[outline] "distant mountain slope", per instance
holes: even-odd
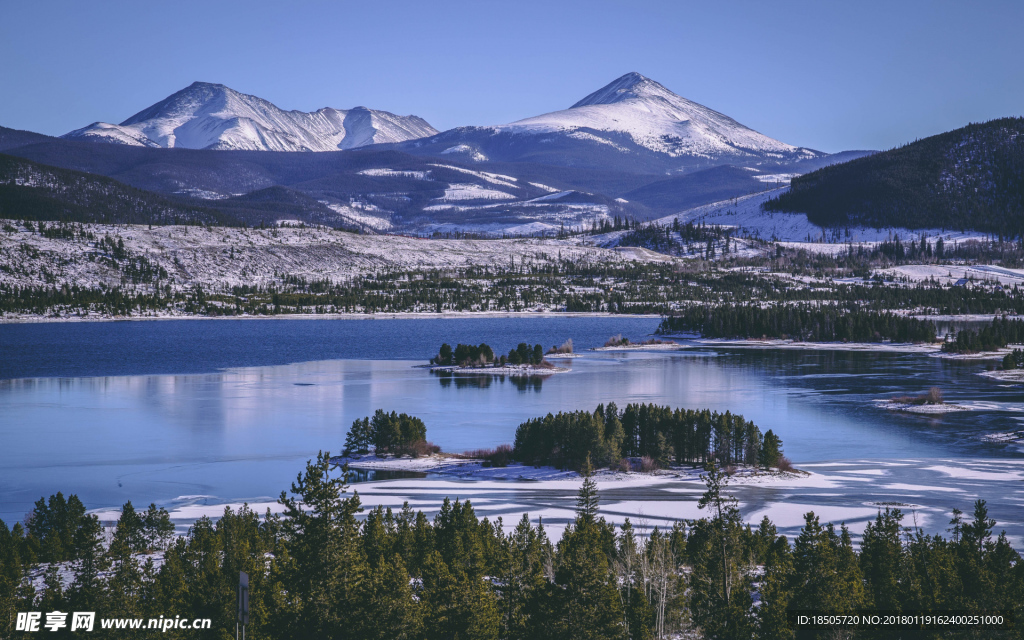
[[[229,216],[204,207],[189,206],[173,202],[163,197],[128,186],[106,177],[43,165],[19,158],[0,154],[0,218],[15,219],[113,223],[220,223],[233,221]]]
[[[568,166],[610,168],[640,172],[661,172],[727,163],[754,166],[813,160],[827,154],[780,142],[742,125],[730,117],[676,95],[658,83],[637,73],[628,73],[566,109],[498,126],[457,128],[433,137],[402,144],[402,148],[414,153],[451,156],[474,161],[532,161]]]
[[[791,190],[764,204],[766,211],[806,213],[811,222],[828,227],[864,226],[881,227],[971,229],[1017,235],[1024,233],[1024,118],[1005,118],[966,127],[920,140],[895,149],[819,170],[793,180]]]
[[[12,129],[4,127],[0,127],[0,152],[36,143],[43,142],[54,139],[49,136],[28,131]]]
[[[281,110],[271,103],[255,96],[240,93],[220,84],[197,82],[116,125],[99,122],[68,133],[64,137],[134,146],[223,150],[297,151],[333,151],[380,143],[393,143],[437,134],[437,130],[417,116],[400,116],[387,112],[358,107],[348,110],[324,108],[311,113]]]
[[[761,192],[771,187],[772,182],[759,179],[755,173],[748,169],[725,165],[655,182],[625,193],[621,197],[631,203],[642,204],[654,212],[663,213],[677,212],[696,206],[752,193]]]

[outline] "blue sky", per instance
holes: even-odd
[[[473,124],[498,124],[564,108],[627,71],[638,71],[681,95],[732,116],[744,124],[785,142],[830,151],[859,148],[885,148],[977,121],[1024,113],[1024,40],[1018,32],[1024,21],[1023,2],[598,2],[521,1],[513,2],[214,2],[34,2],[0,1],[0,125],[58,135],[98,120],[118,122],[196,80],[218,82],[267,99],[285,109],[364,106],[423,117],[440,129]]]

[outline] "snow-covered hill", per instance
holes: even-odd
[[[435,135],[438,131],[418,116],[400,116],[387,112],[358,107],[347,110],[324,108],[311,113],[283,110],[271,103],[255,96],[240,93],[220,84],[197,82],[117,125],[99,122],[71,132],[62,137],[137,146],[200,149],[292,151],[332,151],[355,148],[376,143],[394,143]]]
[[[711,166],[724,163],[755,166],[770,166],[817,160],[827,154],[781,142],[751,129],[720,113],[677,95],[655,81],[634,72],[623,76],[565,109],[503,125],[484,127],[462,127],[425,139],[402,145],[415,153],[456,154],[475,161],[493,160],[502,161],[531,160],[571,166],[618,167],[649,171],[676,171],[695,166]]]
[[[892,239],[895,235],[905,239],[927,237],[936,240],[941,237],[948,243],[984,239],[984,234],[968,231],[963,232],[937,228],[921,229],[911,229],[896,227],[875,228],[862,226],[853,226],[838,228],[824,228],[810,221],[805,213],[788,213],[765,211],[761,208],[765,201],[788,191],[790,187],[785,186],[753,194],[729,199],[692,208],[655,220],[656,225],[669,226],[677,219],[682,224],[689,222],[711,226],[731,227],[737,229],[739,235],[771,241],[778,241],[783,245],[817,252],[834,254],[846,251],[849,245],[858,243],[873,244]]]

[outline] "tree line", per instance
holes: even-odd
[[[470,502],[446,499],[433,520],[406,504],[398,511],[378,507],[367,510],[327,453],[319,454],[280,497],[282,515],[227,507],[217,521],[202,516],[182,536],[160,543],[127,503],[108,545],[95,516],[76,510],[69,524],[41,530],[0,524],[0,634],[9,638],[15,611],[97,611],[97,617],[153,618],[174,615],[213,619],[212,630],[168,630],[168,638],[223,638],[233,630],[239,570],[249,574],[250,617],[246,635],[255,640],[355,639],[364,640],[649,640],[684,633],[727,640],[852,637],[889,638],[891,631],[846,633],[836,629],[796,636],[787,616],[794,612],[1005,611],[1024,615],[1024,563],[1003,534],[996,535],[984,501],[976,501],[971,519],[954,509],[948,539],[907,526],[901,511],[885,508],[866,528],[858,551],[847,527],[824,524],[811,512],[797,537],[791,542],[765,516],[756,528],[744,524],[725,473],[711,468],[703,477],[706,489],[698,504],[708,515],[662,528],[638,530],[627,520],[617,527],[600,515],[599,492],[586,462],[575,514],[556,543],[526,515],[507,533],[501,520],[478,519]],[[65,536],[73,529],[74,553],[59,560],[32,555],[31,548],[50,545],[35,536]],[[25,576],[40,562],[58,562],[71,576],[62,580],[56,563],[47,564],[42,588],[36,589]],[[95,629],[94,637],[142,638],[149,631]],[[978,632],[919,632],[914,638],[974,638]],[[1020,631],[985,630],[983,638],[1021,638]],[[49,516],[32,512],[29,522],[45,522]],[[141,553],[160,549],[163,563]]]
[[[814,342],[837,341],[876,342],[887,340],[898,342],[933,342],[937,339],[935,325],[930,321],[890,313],[838,308],[834,306],[786,305],[772,305],[764,307],[753,305],[721,305],[712,307],[704,306],[690,306],[674,312],[663,319],[658,329],[660,333],[686,332],[698,333],[705,338],[784,338]]]
[[[990,324],[979,329],[971,329],[967,328],[957,331],[954,339],[946,341],[943,345],[943,351],[951,353],[975,353],[983,351],[991,351],[1003,348],[1010,344],[1018,344],[1024,341],[1024,321],[1005,317],[995,318]]]
[[[710,463],[725,465],[743,464],[770,467],[777,466],[782,458],[782,440],[771,431],[763,435],[756,425],[737,414],[677,408],[652,404],[630,404],[620,411],[615,403],[600,405],[593,411],[561,412],[526,421],[517,427],[512,458],[525,464],[552,465],[562,468],[581,469],[587,460],[599,466],[618,467],[625,458],[649,458],[655,465],[666,468],[673,464],[704,465]]]
[[[438,366],[480,367],[490,365],[503,366],[507,364],[518,365],[540,365],[544,359],[544,351],[541,345],[537,344],[532,347],[527,342],[521,342],[506,355],[496,357],[492,348],[484,342],[479,345],[467,345],[460,343],[454,349],[447,343],[442,344],[437,355],[430,359],[430,364]]]

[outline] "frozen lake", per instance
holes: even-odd
[[[450,379],[418,367],[444,342],[486,342],[502,353],[521,341],[551,346],[572,337],[579,350],[600,345],[613,333],[641,339],[656,328],[658,319],[613,317],[402,320],[256,320],[0,325],[0,519],[20,520],[41,495],[77,493],[91,509],[154,502],[168,506],[272,501],[318,450],[339,451],[350,422],[381,408],[414,414],[426,421],[429,439],[453,452],[511,442],[521,421],[560,410],[591,409],[600,403],[648,402],[739,413],[782,436],[786,453],[801,469],[838,474],[839,480],[790,486],[753,486],[740,489],[747,514],[758,514],[772,504],[800,502],[863,519],[877,501],[918,504],[922,526],[942,531],[941,512],[956,506],[967,512],[975,496],[990,500],[993,516],[1017,536],[1024,516],[1024,482],[1014,470],[1024,468],[1024,454],[1018,447],[986,441],[982,436],[1024,428],[1024,386],[1002,384],[975,374],[985,368],[980,362],[950,362],[920,354],[701,349],[679,352],[589,352],[567,363],[573,371],[528,384],[510,379]],[[694,517],[680,500],[692,501],[693,483],[643,483],[609,488],[609,515],[641,510],[674,497],[677,517]],[[572,486],[559,488],[545,498],[509,499],[504,493],[532,496],[526,482],[478,483],[472,493],[483,513],[506,514],[529,505],[560,510],[571,504]],[[976,409],[931,417],[892,413],[872,401],[899,393],[920,393],[933,385],[943,389],[947,399]],[[361,485],[365,496],[413,497],[424,490],[435,500],[470,483],[464,480],[405,480]],[[839,473],[843,461],[856,461],[863,473]],[[771,512],[780,520],[793,514]]]

